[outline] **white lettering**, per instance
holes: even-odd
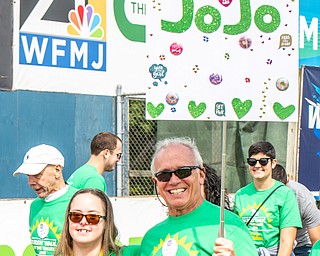
[[[79,49],[75,41],[71,41],[70,48],[70,65],[71,67],[75,67],[76,58],[79,62],[82,58],[83,59],[82,64],[83,62],[83,67],[86,68],[88,67],[88,43],[84,42]]]
[[[314,107],[313,105],[309,105],[309,114],[308,127],[309,129],[313,129],[316,125],[316,129],[320,129],[320,106]]]
[[[103,45],[101,44],[99,44],[98,51],[98,62],[94,61],[92,63],[92,67],[95,69],[100,69],[102,67],[103,63],[103,56],[104,52],[103,49]]]
[[[306,16],[300,16],[300,48],[304,48],[304,34],[306,37],[307,41],[310,41],[312,36],[313,36],[313,50],[318,50],[318,18],[313,17],[309,28],[305,17]]]
[[[42,240],[32,240],[32,244],[35,245],[42,245],[43,244]]]
[[[48,38],[44,38],[42,42],[41,49],[41,51],[39,46],[38,39],[35,37],[33,37],[31,41],[30,48],[28,48],[28,44],[26,36],[21,36],[22,43],[25,54],[26,60],[27,63],[31,63],[34,55],[35,54],[37,61],[40,64],[42,64],[44,59],[45,54],[48,41]]]
[[[56,241],[44,241],[46,247],[47,246],[53,246],[53,247],[57,246]]]
[[[105,44],[94,41],[85,41],[77,40],[77,41],[68,39],[47,37],[39,37],[32,35],[28,36],[22,34],[20,38],[21,42],[21,46],[23,49],[21,52],[20,64],[28,64],[41,65],[70,68],[97,70],[105,69]]]
[[[51,251],[52,252],[56,249],[53,247],[49,247],[43,246],[43,250],[47,251],[47,252]]]
[[[57,39],[53,39],[52,42],[52,65],[57,65],[57,60],[58,56],[65,56],[65,51],[63,50],[59,50],[58,47],[61,46],[66,46],[66,40]]]

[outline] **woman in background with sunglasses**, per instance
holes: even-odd
[[[234,212],[239,215],[248,227],[252,238],[256,246],[259,255],[280,256],[288,256],[293,255],[293,247],[296,236],[297,228],[301,228],[301,221],[297,201],[293,191],[278,181],[272,179],[272,169],[277,165],[275,150],[272,144],[268,142],[261,141],[254,144],[249,147],[247,161],[250,173],[253,178],[253,182],[238,190],[235,195],[234,202]]]
[[[109,199],[105,193],[98,189],[92,189],[88,188],[77,191],[71,199],[67,208],[65,222],[58,245],[55,251],[55,256],[98,256],[139,255],[139,247],[135,246],[131,246],[125,247],[119,246],[116,242],[118,231],[115,225],[114,220],[112,205]]]

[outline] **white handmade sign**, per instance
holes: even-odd
[[[146,115],[148,119],[171,120],[200,120],[281,121],[290,122],[298,120],[298,22],[299,2],[294,0],[238,0],[205,0],[201,1],[185,0],[180,1],[164,0],[154,0],[148,7],[146,32],[147,56],[146,74],[147,98]]]

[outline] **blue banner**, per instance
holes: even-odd
[[[302,100],[301,119],[300,142],[299,159],[298,180],[312,191],[319,191],[320,185],[320,67],[305,66],[303,69],[303,85]]]
[[[305,65],[312,66],[320,66],[320,53],[319,49],[320,43],[319,37],[320,25],[319,20],[320,22],[320,12],[319,14],[320,6],[320,1],[306,1],[300,0],[300,4],[299,11],[300,15],[299,22],[299,34],[300,38],[299,47],[299,66]]]

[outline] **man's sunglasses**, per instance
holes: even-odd
[[[255,166],[257,162],[259,162],[261,166],[265,166],[267,165],[269,160],[272,160],[272,158],[262,158],[258,160],[254,158],[247,158],[247,161],[248,165],[253,166]]]
[[[100,220],[100,218],[106,219],[106,216],[103,216],[95,214],[84,214],[77,212],[70,212],[69,214],[69,218],[71,222],[78,223],[82,221],[83,217],[85,217],[88,223],[91,224],[98,224]]]
[[[158,181],[163,182],[168,182],[171,178],[173,173],[180,179],[182,179],[188,177],[192,174],[192,170],[197,168],[201,169],[201,167],[197,166],[182,166],[184,167],[180,167],[174,170],[165,170],[155,173],[155,177],[156,177]]]

